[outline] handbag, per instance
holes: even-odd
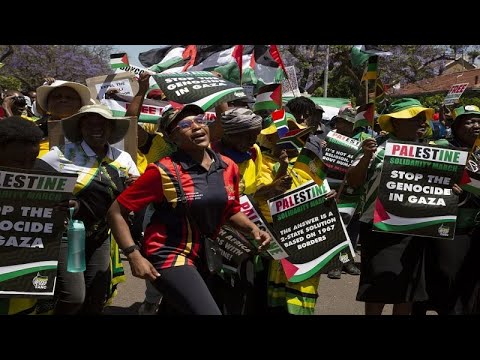
[[[177,177],[177,182],[179,187],[180,195],[180,199],[184,207],[189,223],[196,228],[200,233],[201,240],[203,240],[205,256],[205,260],[209,271],[212,274],[216,274],[220,273],[223,267],[223,259],[221,255],[220,250],[218,243],[214,240],[207,236],[202,234],[194,218],[190,214],[189,207],[187,201],[187,199],[182,186],[179,171],[176,163],[172,161]]]

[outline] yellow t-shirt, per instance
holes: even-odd
[[[48,153],[50,149],[49,146],[49,140],[47,139],[40,141],[40,149],[39,154],[37,157],[37,158],[41,158],[43,156],[47,153]]]
[[[155,133],[154,137],[152,141],[151,145],[146,154],[143,153],[139,150],[137,150],[137,159],[136,164],[140,174],[143,174],[148,164],[153,163],[157,161],[162,158],[171,154],[175,151],[175,146],[165,140],[161,134]]]
[[[153,163],[164,157],[172,154],[176,150],[174,145],[168,142],[164,139],[162,135],[156,134],[152,142],[152,144],[147,154],[145,154],[148,163]]]
[[[240,186],[240,194],[248,195],[256,193],[257,187],[257,181],[260,175],[262,168],[262,154],[258,145],[254,143],[254,154],[252,154],[252,158],[238,164],[239,170],[241,177]]]

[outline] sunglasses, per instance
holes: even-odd
[[[192,117],[188,117],[183,119],[179,121],[175,127],[173,128],[171,132],[173,132],[178,129],[179,130],[186,130],[190,129],[193,125],[195,123],[198,125],[203,126],[207,125],[208,122],[206,117],[203,114]]]

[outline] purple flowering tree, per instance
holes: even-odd
[[[0,70],[0,75],[12,77],[18,79],[22,84],[22,89],[29,90],[34,89],[43,84],[45,77],[51,77],[61,80],[73,81],[84,83],[86,78],[108,74],[112,72],[109,63],[109,55],[112,50],[112,46],[105,45],[9,45],[0,46],[0,57],[5,65]]]

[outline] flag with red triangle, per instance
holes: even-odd
[[[254,106],[254,111],[269,110],[276,110],[282,107],[282,84],[270,84],[264,86],[259,89]]]
[[[361,106],[357,109],[357,114],[355,117],[354,129],[360,127],[368,127],[368,126],[373,128],[374,124],[374,103],[369,103]]]
[[[110,65],[112,69],[115,69],[123,67],[129,66],[129,64],[128,57],[126,53],[118,53],[116,54],[111,54],[110,57]]]

